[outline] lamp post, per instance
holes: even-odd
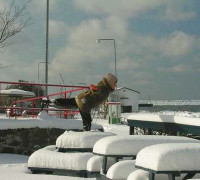
[[[117,58],[116,55],[116,48],[115,39],[97,39],[96,43],[97,41],[97,43],[101,43],[101,41],[113,41],[114,49],[114,55],[115,69],[115,74],[114,74],[117,78],[117,71],[116,58]],[[115,96],[115,101],[118,102],[117,85],[116,84],[115,90],[116,98]],[[117,123],[118,121],[119,114],[118,109],[118,105],[117,107]]]
[[[47,62],[38,62],[38,85],[39,83],[39,70],[40,64],[45,63]]]
[[[38,62],[38,84],[39,82],[39,70],[40,64],[45,63],[46,65],[46,62],[44,61],[40,61],[42,62]],[[49,65],[51,62],[48,62]]]
[[[48,84],[48,45],[49,31],[49,0],[47,0],[47,4],[46,19],[46,62],[45,66],[46,64],[45,69],[45,83]],[[48,86],[45,86],[45,92],[47,96],[48,94]]]
[[[38,85],[39,83],[39,70],[40,64],[45,63],[47,62],[43,61],[42,62],[38,62]],[[39,87],[38,89],[38,95],[39,93]],[[51,62],[48,62],[49,65]]]
[[[87,84],[85,83],[77,83],[85,86],[87,86]]]
[[[117,58],[116,55],[116,48],[115,39],[97,39],[96,43],[97,41],[97,43],[101,43],[101,41],[113,41],[114,49],[114,54],[115,68],[115,75],[117,78],[117,72],[116,59]]]

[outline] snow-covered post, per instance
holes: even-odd
[[[47,108],[46,106],[47,110],[47,114],[48,112],[48,106],[49,104],[47,102]],[[49,96],[47,96],[47,100],[49,100]]]
[[[121,122],[121,118],[120,120],[121,114],[120,115],[121,109],[121,102],[106,102],[106,103],[108,106],[108,116],[109,124],[120,124]]]
[[[20,116],[22,116],[22,102],[20,100]],[[17,108],[16,111],[17,112]],[[18,113],[16,113],[16,114],[17,114]]]
[[[0,111],[1,109],[1,82],[0,84]]]
[[[34,100],[32,100],[32,118],[34,115]]]
[[[64,119],[66,119],[67,115],[66,116],[66,111],[64,111]],[[66,91],[64,94],[64,99],[66,99]],[[66,109],[66,107],[63,108]]]

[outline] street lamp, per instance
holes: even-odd
[[[77,83],[85,86],[87,86],[87,84],[85,83]]]
[[[117,73],[116,58],[116,48],[115,39],[97,39],[96,41],[97,43],[101,43],[101,41],[113,41],[114,49],[114,54],[115,68],[115,75],[117,78]],[[115,90],[116,88],[115,92],[116,94],[115,101],[118,102],[118,101],[117,86],[116,84]],[[118,121],[118,115],[119,117],[118,106],[117,108],[117,123]]]
[[[115,67],[115,75],[117,78],[117,73],[116,60],[116,48],[115,39],[97,39],[96,43],[97,41],[97,43],[101,43],[101,41],[113,41],[114,49],[114,53]]]
[[[39,70],[40,64],[45,63],[47,62],[43,61],[42,62],[38,62],[38,85],[39,83]],[[38,89],[38,95],[39,93],[39,87]],[[49,65],[51,62],[48,62]]]
[[[45,69],[45,83],[48,84],[48,46],[49,32],[49,0],[47,0],[47,4],[46,19],[46,62],[45,66],[46,64]],[[46,95],[48,95],[48,86],[45,86]]]
[[[38,62],[38,84],[39,82],[39,70],[40,64],[44,63],[45,64],[47,63],[44,61],[41,62]],[[51,62],[48,62],[49,65]]]
[[[39,83],[39,68],[41,63],[47,63],[45,62],[38,62],[38,85]]]

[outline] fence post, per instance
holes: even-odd
[[[68,118],[67,117],[66,111],[64,111],[64,119]],[[64,98],[66,99],[66,91],[64,94]],[[66,109],[66,107],[63,108]]]
[[[48,112],[48,102],[46,107],[47,109],[47,114]],[[49,96],[47,96],[47,100],[49,100]]]
[[[20,111],[20,116],[22,116],[22,102],[20,102],[20,108],[21,106]],[[17,107],[17,106],[16,105],[16,107]],[[16,108],[16,110],[17,110],[17,109]]]
[[[1,110],[1,82],[0,84],[0,112]]]
[[[32,117],[34,117],[34,100],[32,100]]]

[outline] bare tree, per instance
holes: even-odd
[[[4,11],[3,9],[2,13],[0,10],[0,48],[2,48],[10,44],[9,42],[8,44],[8,39],[18,33],[21,32],[22,29],[31,24],[30,20],[31,20],[30,14],[29,16],[26,12],[27,3],[24,6],[20,7],[15,4],[15,0],[13,0],[9,7],[8,9],[5,5]]]

